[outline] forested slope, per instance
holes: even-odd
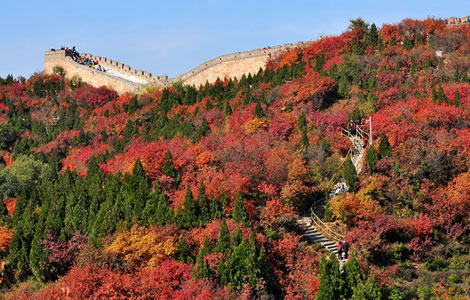
[[[266,69],[247,77],[227,79],[197,87],[176,84],[167,88],[154,88],[136,96],[88,86],[77,79],[66,81],[60,70],[53,76],[36,74],[28,79],[0,79],[0,163],[0,259],[2,291],[6,299],[156,299],[467,299],[469,291],[470,261],[469,253],[470,165],[470,26],[446,27],[442,20],[407,20],[378,29],[357,18],[342,35],[325,37],[302,48],[292,48],[269,62]],[[341,175],[349,182],[349,192],[326,203],[324,220],[344,235],[351,246],[351,258],[340,273],[337,259],[301,237],[303,232],[296,221],[315,203],[321,203]],[[361,175],[350,174],[341,167],[352,144],[340,133],[349,121],[371,116],[374,143],[368,147]]]

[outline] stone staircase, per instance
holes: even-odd
[[[351,159],[356,169],[357,174],[359,174],[362,170],[363,163],[362,165],[363,158],[365,154],[365,150],[363,147],[363,141],[360,137],[356,136],[349,137],[349,138],[353,146],[352,148]]]
[[[312,209],[311,211],[312,215],[300,218],[298,222],[304,229],[304,237],[308,239],[312,243],[320,244],[331,253],[338,254],[337,245],[338,241],[340,240],[344,241],[344,237],[330,229],[328,226],[321,221]],[[350,139],[352,146],[350,151],[351,159],[356,169],[358,175],[362,170],[362,164],[366,149],[363,148],[363,137],[359,136],[353,136],[347,133],[347,137]],[[333,191],[328,194],[328,201],[332,199],[336,196],[335,191],[338,187],[340,187],[347,185],[342,177],[335,185]],[[347,261],[344,259],[340,261],[341,266]]]
[[[318,231],[311,220],[311,217],[304,217],[299,220],[299,224],[302,224],[305,229],[304,233],[304,237],[310,241],[310,242],[315,244],[316,243],[320,244],[329,251],[335,254],[337,254],[337,243],[326,238],[322,233]]]

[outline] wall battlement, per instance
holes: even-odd
[[[132,68],[128,65],[105,57],[97,56],[87,53],[81,55],[84,57],[98,61],[98,63],[105,67],[116,69],[117,71],[149,81],[149,83],[155,82],[160,83],[164,81],[168,80],[168,76],[158,75],[154,75],[148,71],[138,70]]]
[[[235,62],[247,59],[259,58],[260,57],[265,58],[264,64],[259,66],[252,72],[244,72],[243,74],[253,73],[258,71],[260,66],[263,69],[268,58],[270,58],[281,51],[291,48],[302,47],[307,44],[303,42],[298,42],[294,44],[286,44],[278,46],[268,47],[261,49],[255,49],[250,51],[238,52],[226,55],[223,55],[216,58],[208,61],[202,64],[183,74],[179,75],[174,78],[170,79],[171,82],[178,81],[182,81],[188,83],[190,79],[215,66],[227,62]],[[226,76],[219,76],[220,79],[222,79]],[[205,81],[199,83],[204,85]],[[230,77],[235,77],[229,73]],[[207,80],[210,82],[212,80]]]
[[[470,16],[465,16],[467,17],[460,18],[454,17],[450,17],[446,19],[446,25],[449,26],[467,25],[470,25]]]
[[[146,71],[133,69],[128,65],[105,57],[97,56],[88,53],[80,55],[97,61],[100,65],[109,70],[109,72],[102,72],[77,63],[69,57],[65,57],[65,50],[56,50],[52,49],[45,52],[44,68],[44,72],[48,74],[53,73],[54,66],[60,66],[65,70],[67,80],[76,75],[80,76],[82,80],[96,87],[103,86],[107,86],[114,89],[119,93],[129,92],[136,93],[145,85],[152,85],[165,86],[180,81],[186,84],[198,86],[207,82],[212,83],[218,79],[231,78],[235,77],[239,78],[243,75],[253,74],[257,73],[260,68],[264,69],[269,58],[284,50],[296,47],[304,47],[309,42],[300,42],[293,44],[287,44],[248,51],[234,53],[220,56],[214,59],[207,61],[185,73],[169,79],[168,76],[156,75]]]

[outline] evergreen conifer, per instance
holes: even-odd
[[[254,114],[255,116],[255,117],[259,118],[263,118],[265,115],[261,106],[260,102],[258,101],[257,101]]]
[[[380,137],[379,152],[379,157],[382,158],[386,157],[390,157],[393,155],[393,151],[385,134],[382,134],[381,139]]]
[[[223,210],[224,210],[220,201],[220,200],[214,197],[213,196],[210,202],[210,205],[211,219],[221,219],[223,215]]]
[[[383,299],[382,287],[381,287],[373,273],[371,273],[367,279],[368,280],[360,282],[354,290],[354,292],[351,298],[351,300],[378,300]]]
[[[307,122],[306,117],[304,112],[302,111],[299,115],[297,122],[298,130],[300,132],[302,132],[307,126]]]
[[[218,235],[218,239],[214,251],[217,253],[224,253],[229,250],[230,246],[230,235],[224,218],[221,223],[220,230]]]
[[[318,276],[320,280],[318,291],[315,299],[320,300],[326,300],[343,299],[343,292],[344,282],[340,273],[339,263],[335,255],[331,254],[330,258],[328,259],[324,257],[321,258],[318,272]]]
[[[435,88],[433,86],[432,91],[431,102],[436,103],[437,101],[437,96]]]
[[[439,104],[443,104],[445,103],[449,104],[449,100],[445,94],[444,90],[443,90],[442,86],[439,86],[439,88],[437,98]]]
[[[238,192],[235,200],[234,201],[234,206],[232,216],[233,220],[239,223],[241,223],[245,225],[250,225],[251,223],[245,208],[245,202],[241,193],[242,192]]]
[[[345,180],[347,185],[351,191],[355,191],[356,189],[356,183],[358,179],[357,173],[354,165],[352,162],[350,157],[348,156],[345,162],[343,172],[343,176]]]
[[[180,225],[184,228],[189,228],[194,227],[198,225],[198,216],[196,203],[194,201],[190,186],[188,184],[186,191],[185,199],[184,204],[183,211],[181,217]]]
[[[190,264],[193,262],[193,258],[191,256],[191,249],[189,246],[185,237],[182,237],[179,242],[177,248],[177,256],[176,256],[178,260],[188,264]]]
[[[200,224],[206,224],[211,218],[211,213],[209,205],[209,203],[205,194],[205,187],[203,181],[201,181],[199,186],[198,195],[198,204],[199,210]]]
[[[454,98],[452,104],[455,106],[461,106],[462,104],[460,97],[460,95],[458,89],[456,89],[454,96]]]
[[[375,171],[378,158],[378,156],[377,152],[374,147],[370,146],[371,147],[368,147],[365,158],[365,161],[368,165],[371,172],[373,172]]]
[[[346,263],[344,267],[345,281],[345,296],[349,299],[352,295],[354,290],[362,281],[362,276],[358,262],[354,254],[351,254],[349,259]]]

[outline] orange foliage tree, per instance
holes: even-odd
[[[8,251],[14,231],[13,229],[8,229],[6,225],[2,225],[4,226],[0,226],[0,255],[5,255]]]

